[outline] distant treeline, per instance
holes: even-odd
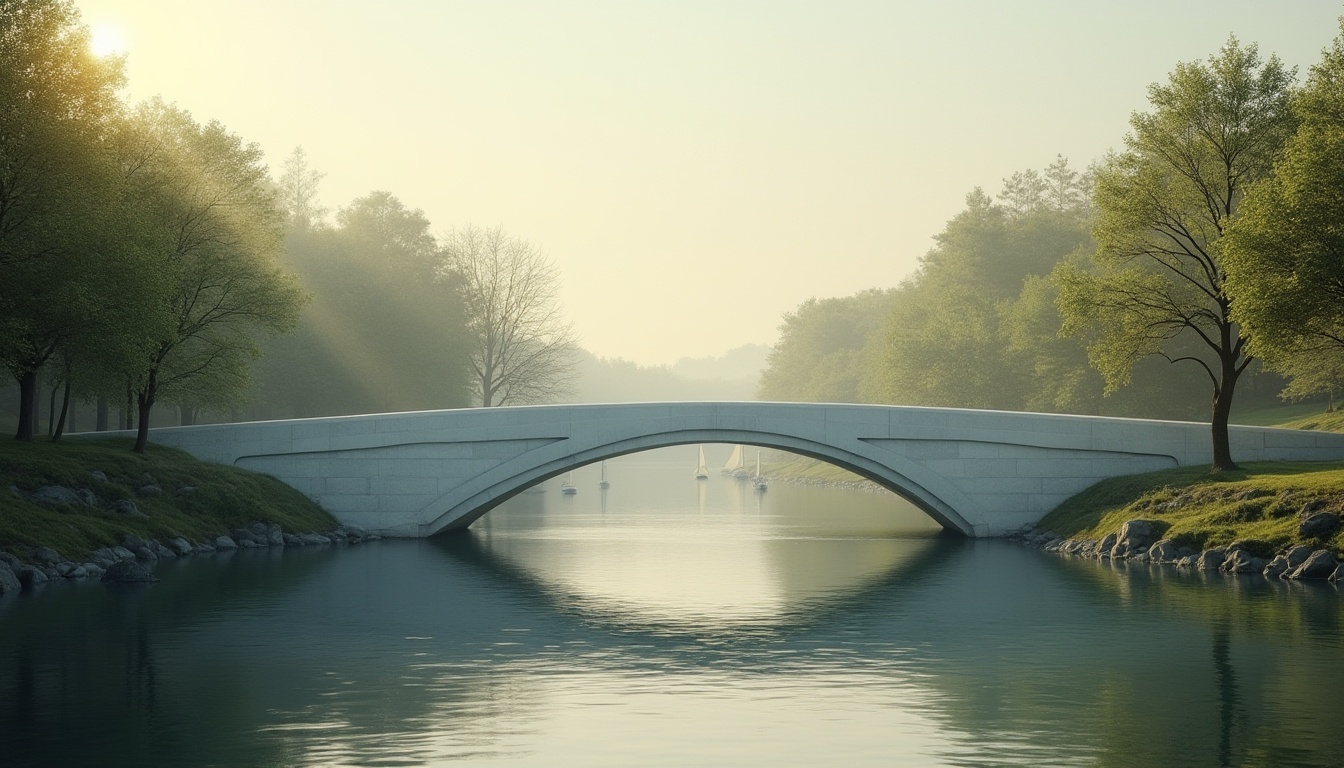
[[[1124,147],[1079,173],[1061,157],[1044,170],[1015,173],[993,199],[978,188],[967,195],[966,208],[948,222],[914,275],[892,289],[866,291],[851,297],[809,300],[786,315],[758,392],[763,399],[888,403],[1211,420],[1215,467],[1233,466],[1225,431],[1235,398],[1239,409],[1283,397],[1334,399],[1344,381],[1344,169],[1344,31],[1299,86],[1295,71],[1233,38],[1205,62],[1179,63],[1167,82],[1149,86],[1150,111],[1133,114]]]

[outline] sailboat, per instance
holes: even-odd
[[[753,484],[756,491],[763,492],[767,490],[768,486],[766,480],[761,476],[760,467],[760,450],[758,449],[756,457],[756,470]]]
[[[696,479],[700,480],[707,479],[709,475],[704,454],[703,445],[699,446],[699,455],[697,468],[695,474]]]
[[[601,477],[599,487],[604,490],[609,488],[610,484],[607,478],[607,469],[605,459],[601,463]]]
[[[561,493],[567,495],[572,495],[577,493],[577,489],[573,482],[573,472],[570,471],[562,482],[561,487]]]
[[[722,469],[720,474],[733,476],[741,479],[746,478],[749,474],[743,458],[744,446],[738,443],[735,447],[728,460]]]

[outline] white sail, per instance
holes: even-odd
[[[743,446],[739,443],[734,449],[721,471],[724,474],[731,474],[743,468],[744,464],[743,451]]]
[[[610,484],[607,478],[607,469],[605,459],[601,463],[601,473],[599,486],[603,489],[608,488]]]
[[[703,445],[700,445],[699,450],[698,465],[694,476],[698,479],[704,479],[708,477],[708,471],[704,454]]]

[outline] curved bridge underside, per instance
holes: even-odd
[[[464,528],[503,501],[538,482],[601,459],[672,445],[712,442],[738,443],[781,449],[821,459],[867,477],[913,502],[945,527],[974,537],[1003,535],[1038,520],[1065,499],[1103,478],[1211,461],[1208,424],[1027,413],[866,405],[713,402],[543,406],[454,410],[153,429],[153,442],[184,449],[200,458],[270,473],[314,499],[341,521],[393,536],[423,537]],[[1233,453],[1238,461],[1344,459],[1344,434],[1233,426]]]

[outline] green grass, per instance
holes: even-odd
[[[333,518],[305,496],[271,476],[227,466],[203,462],[179,450],[151,445],[145,455],[131,453],[129,439],[80,439],[53,443],[41,440],[29,444],[0,439],[0,549],[22,556],[34,546],[47,546],[74,560],[99,547],[116,545],[127,532],[164,542],[178,535],[194,542],[256,521],[275,523],[290,532],[328,530],[338,525]],[[7,489],[12,485],[30,493],[50,484],[91,490],[103,504],[99,507],[41,504],[18,497]],[[115,513],[105,508],[118,499],[132,499],[148,517],[138,518]],[[148,473],[164,491],[157,497],[137,497],[134,489],[147,484]],[[90,473],[97,469],[107,476],[107,482],[96,480]],[[196,491],[179,497],[177,490],[187,485]]]
[[[1285,422],[1279,425],[1287,428],[1337,432],[1344,432],[1344,412],[1323,413],[1318,411],[1313,414]]]
[[[1235,407],[1230,420],[1232,424],[1252,426],[1282,426],[1288,422],[1324,414],[1325,404],[1321,402],[1308,402],[1306,403],[1282,403],[1245,408]]]
[[[770,477],[808,482],[849,483],[857,483],[866,482],[863,477],[835,465],[813,458],[780,451],[772,451],[768,465],[763,466],[763,471],[767,473]]]
[[[1240,541],[1257,542],[1249,548],[1263,556],[1288,545],[1300,543],[1344,553],[1344,530],[1327,541],[1302,541],[1297,537],[1298,513],[1307,502],[1319,500],[1321,510],[1344,514],[1344,462],[1247,462],[1238,470],[1212,474],[1207,467],[1186,467],[1104,480],[1067,500],[1036,525],[1039,530],[1050,530],[1067,537],[1100,539],[1119,528],[1125,521],[1137,518],[1154,520],[1167,528],[1163,536],[1192,547],[1205,548]]]

